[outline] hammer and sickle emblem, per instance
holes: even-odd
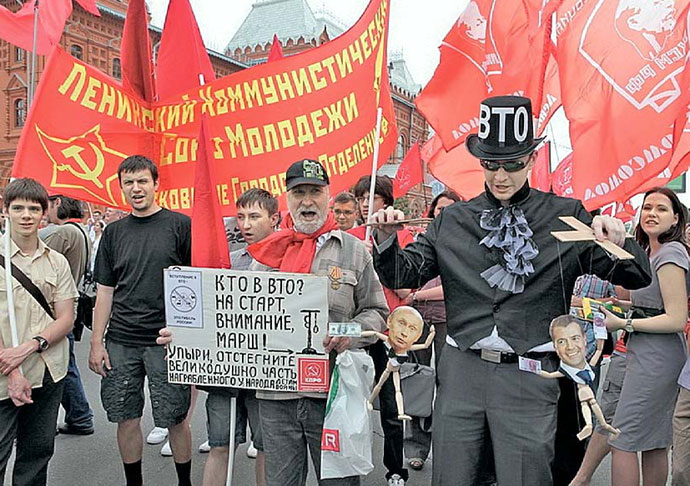
[[[35,128],[38,139],[53,166],[53,172],[50,184],[51,188],[65,188],[82,190],[101,203],[110,206],[118,206],[119,187],[113,183],[117,180],[117,165],[128,156],[108,146],[100,134],[100,125],[96,125],[80,135],[68,138],[61,138],[47,133],[36,124]]]
[[[83,172],[76,171],[73,166],[68,166],[67,170],[77,178],[91,182],[100,189],[104,187],[99,178],[105,165],[105,158],[101,150],[96,145],[91,142],[87,143],[92,150],[96,157],[96,166],[92,171],[88,166],[81,155],[81,152],[85,150],[83,147],[76,145],[69,146],[61,151],[62,155],[66,158],[72,158]]]

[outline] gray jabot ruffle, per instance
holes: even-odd
[[[529,226],[521,209],[517,206],[502,207],[483,211],[480,220],[480,227],[490,232],[479,243],[489,248],[500,248],[503,252],[503,262],[494,265],[480,274],[492,287],[497,287],[502,290],[513,293],[522,293],[524,289],[524,282],[526,277],[534,273],[534,268],[531,262],[539,253],[538,248],[532,239],[533,233]]]

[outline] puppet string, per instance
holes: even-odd
[[[564,308],[564,313],[567,314],[569,313],[569,309],[568,302],[565,290],[565,284],[564,279],[562,259],[560,246],[560,242],[556,239],[557,246],[559,269],[561,283]]]

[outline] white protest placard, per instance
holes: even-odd
[[[311,275],[271,272],[250,272],[227,270],[178,267],[166,269],[164,273],[167,325],[171,329],[173,340],[168,349],[168,378],[171,383],[193,384],[280,391],[328,391],[328,356],[324,351],[322,341],[328,330],[328,278]]]

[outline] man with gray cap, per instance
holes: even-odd
[[[558,364],[548,333],[550,320],[568,310],[575,279],[582,273],[592,273],[630,289],[644,287],[651,281],[648,261],[640,246],[626,238],[623,223],[614,218],[598,216],[592,219],[580,201],[530,189],[527,176],[535,161],[535,149],[542,140],[534,138],[530,99],[514,96],[488,98],[480,106],[479,133],[468,137],[465,145],[485,170],[485,192],[469,201],[447,206],[418,240],[401,251],[394,236],[397,221],[405,216],[392,208],[379,211],[372,219],[380,224],[376,232],[375,266],[383,284],[391,288],[418,288],[434,277],[441,275],[447,312],[447,345],[441,356],[438,373],[439,386],[434,413],[433,460],[433,485],[478,484],[484,451],[492,447],[498,484],[539,485],[552,484],[551,465],[554,453],[558,383],[518,369],[520,360],[529,359],[539,361],[543,370],[553,371]],[[636,256],[634,260],[617,261],[592,242],[558,243],[551,231],[571,229],[557,218],[570,215],[591,226],[598,240],[607,239]]]
[[[249,269],[305,273],[328,276],[330,281],[328,288],[329,322],[358,322],[364,330],[383,331],[388,310],[382,288],[373,267],[372,257],[359,239],[338,229],[333,213],[329,209],[329,180],[327,172],[319,162],[307,159],[293,163],[286,172],[287,201],[289,212],[283,224],[283,229],[248,247],[249,252],[255,260]],[[320,485],[359,485],[359,476],[336,479],[320,480],[321,439],[327,397],[325,393],[296,393],[257,391],[266,458],[266,481],[269,486],[300,486],[307,474],[307,459],[310,454]],[[360,347],[371,342],[360,339],[351,341],[345,337],[327,337],[324,341],[325,350],[341,352],[349,348]]]

